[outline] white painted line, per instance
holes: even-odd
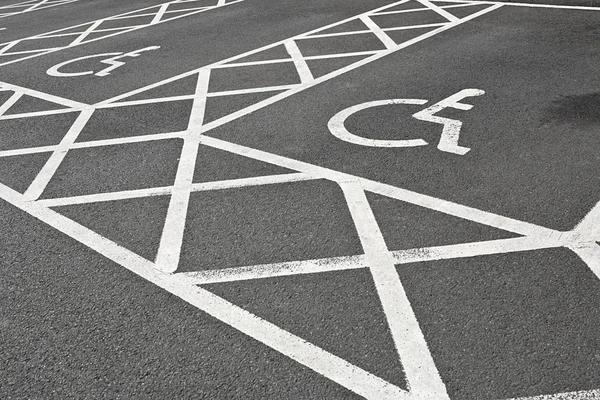
[[[92,24],[84,31],[73,41],[68,45],[71,46],[75,46],[81,44],[89,35],[90,34],[95,31],[95,29],[102,23],[106,21],[101,19],[97,21]]]
[[[207,94],[208,97],[213,97],[230,96],[244,94],[259,93],[273,91],[277,91],[288,90],[297,87],[297,85],[281,85],[275,86],[254,88],[244,89],[232,90],[217,92],[212,92]]]
[[[171,194],[172,187],[153,187],[153,188],[114,192],[68,197],[37,200],[37,203],[47,208],[70,205],[87,204],[92,203],[113,201],[137,198],[141,198]]]
[[[388,49],[393,49],[398,46],[374,21],[368,17],[370,16],[363,15],[360,19],[377,37],[384,45]]]
[[[156,266],[164,272],[174,272],[178,267],[192,183],[193,177],[201,136],[201,129],[203,122],[206,103],[206,95],[208,91],[210,73],[210,69],[199,70],[194,102],[188,126],[189,134],[184,137],[184,142],[176,175],[175,182],[156,259]]]
[[[30,185],[24,194],[24,198],[29,201],[37,199],[42,193],[64,159],[67,153],[67,150],[55,150],[52,154],[36,177]],[[94,111],[93,109],[84,109],[80,114],[60,143],[60,147],[67,147],[74,143],[82,129],[84,128]]]
[[[67,218],[34,202],[22,202],[18,193],[0,183],[0,197],[38,219],[136,274],[173,294],[201,310],[247,335],[356,393],[368,399],[407,400],[411,398],[407,392],[294,335],[187,281],[185,276],[165,274],[154,268],[154,264]]]
[[[23,96],[23,92],[14,92],[9,99],[5,101],[1,106],[0,104],[0,116],[4,116],[2,115],[7,111]]]
[[[228,3],[220,2],[215,6],[197,9],[195,7],[192,11],[185,13],[181,10],[181,14],[154,23],[150,22],[147,24],[140,25],[136,24],[132,26],[126,27],[114,33],[94,38],[85,42],[86,43],[93,42],[140,29],[150,26],[171,21],[192,15],[241,2],[246,0],[235,0]],[[65,46],[48,49],[40,49],[34,54],[20,58],[10,60],[5,62],[1,62],[2,58],[0,56],[0,66],[11,64],[42,55],[48,54],[78,45],[81,40],[76,39],[75,41]],[[87,26],[90,24],[94,24],[100,21],[106,21],[112,19],[109,17],[103,19],[48,32],[30,37],[23,38],[15,41],[1,44],[0,45],[6,45],[11,47],[21,42],[30,40],[48,35],[48,36],[58,34],[65,31],[71,30],[74,28]],[[161,5],[155,5],[115,16],[113,17],[124,17],[128,15],[133,19],[137,16],[133,14],[146,10],[154,10],[158,13],[161,9]],[[182,2],[174,0],[164,4],[179,4]],[[84,32],[86,36],[95,31],[87,32],[87,28]],[[6,52],[4,48],[0,50],[0,55]]]
[[[41,111],[35,112],[31,112],[18,114],[0,115],[0,120],[9,120],[14,119],[29,118],[43,116],[62,114],[76,112],[79,110],[67,109],[58,109],[56,110]]]
[[[494,6],[468,16],[456,23],[448,24],[419,36],[401,44],[392,49],[380,51],[369,57],[337,70],[316,79],[309,84],[304,84],[298,85],[294,88],[233,113],[204,125],[204,133],[210,130],[262,108],[316,85],[379,59],[399,50],[410,46],[467,21],[478,17],[494,10],[502,6]],[[179,76],[129,93],[121,96],[98,103],[100,104],[109,103],[154,87],[159,86],[165,83],[188,75],[187,73]]]
[[[392,251],[396,264],[406,264],[418,262],[434,261],[447,259],[466,258],[488,255],[527,251],[565,246],[565,243],[556,240],[526,237],[513,238],[456,244],[443,246],[420,248]]]
[[[594,242],[587,243],[574,243],[567,246],[580,257],[588,266],[595,275],[600,279],[600,245]]]
[[[458,22],[460,19],[438,6],[427,0],[415,0],[427,7],[430,8],[437,13],[451,22]]]
[[[538,8],[561,9],[575,10],[600,11],[600,7],[584,6],[578,6],[560,5],[548,4],[526,3],[519,3],[496,1],[478,1],[460,0],[474,5],[479,4],[488,4],[521,7]],[[455,2],[455,0],[435,0],[438,2]]]
[[[298,182],[317,179],[305,173],[288,173],[290,174],[285,174],[262,176],[210,182],[196,183],[191,186],[191,191],[193,192],[228,189],[246,187],[278,184]]]
[[[445,386],[439,374],[418,323],[395,268],[395,261],[388,250],[363,189],[358,181],[340,183],[365,253],[365,261],[372,275],[392,336],[395,345],[401,360],[412,396],[421,399],[442,400],[449,399]]]
[[[595,389],[597,390],[578,391],[561,393],[544,395],[528,397],[524,397],[509,399],[507,400],[600,400],[600,389]]]
[[[116,103],[112,103],[99,106],[96,106],[97,109],[110,108],[132,106],[148,104],[156,104],[166,102],[171,102],[187,100],[192,100],[194,97],[193,93],[189,95],[182,95],[169,97],[144,99],[139,100],[125,101]]]
[[[523,235],[537,237],[546,238],[553,237],[557,231],[526,222],[495,214],[481,210],[429,196],[373,181],[371,180],[361,179],[361,183],[365,189],[372,192],[444,213],[450,215],[507,231]]]
[[[96,147],[143,142],[154,141],[178,138],[183,138],[187,133],[187,131],[180,131],[178,132],[173,132],[157,134],[143,135],[120,138],[108,139],[74,143],[66,146],[59,145],[51,146],[43,146],[31,148],[17,149],[0,151],[0,157],[8,157],[18,155],[32,154],[51,151],[67,151],[72,149],[76,149]]]
[[[166,195],[171,194],[173,187],[169,186],[152,188],[101,193],[96,194],[39,200],[38,203],[46,207],[53,207],[77,204],[84,204],[138,198]],[[190,190],[194,192],[219,190],[255,186],[286,183],[305,181],[314,179],[305,173],[291,173],[290,174],[274,175],[258,177],[217,181],[192,184]]]
[[[594,207],[582,220],[575,228],[574,231],[582,235],[586,236],[590,239],[596,241],[600,241],[600,200]]]
[[[309,39],[310,34],[311,35],[348,22],[354,20],[360,19],[361,16],[367,15],[393,7],[407,1],[403,0],[402,1],[386,5],[359,15],[355,16],[312,30],[291,38],[286,39],[234,56],[209,65],[198,68],[164,80],[111,98],[98,103],[95,105],[102,105],[119,101],[123,99],[174,81],[195,74],[201,69],[214,68],[246,57],[260,52],[283,44],[289,40],[294,40]],[[375,51],[373,57],[365,60],[351,68],[344,68],[325,76],[330,77],[336,76],[387,55],[393,52],[409,46],[459,24],[470,20],[500,7],[500,5],[481,11],[454,23],[450,23],[441,28],[427,33],[391,49]],[[313,81],[313,84],[321,83],[329,78],[322,77]]]
[[[166,3],[168,4],[165,4],[161,5],[158,11],[155,15],[153,19],[150,23],[151,25],[159,23],[161,20],[161,19],[167,10],[170,4]]]
[[[86,104],[71,100],[49,94],[19,86],[4,82],[0,82],[0,88],[11,90],[25,94],[30,96],[35,97],[71,108],[79,110],[86,109],[92,107]]]
[[[372,15],[389,15],[405,13],[416,12],[428,10],[431,10],[428,8],[421,8],[417,9],[402,10],[388,11],[381,12]],[[444,6],[439,6],[440,9],[447,9],[467,7],[471,6],[484,4],[488,4],[489,3],[484,3],[478,2],[476,3],[470,3],[456,4]]]
[[[366,268],[363,255],[350,256],[312,260],[287,262],[242,267],[179,273],[176,275],[185,275],[192,283],[200,285],[207,284],[276,277],[327,272],[354,269]]]
[[[300,50],[294,40],[289,40],[284,43],[286,50],[291,57],[294,64],[297,70],[299,76],[302,83],[306,83],[315,80]]]
[[[202,143],[206,145],[287,168],[310,174],[315,177],[320,177],[338,182],[359,180],[364,189],[372,192],[441,212],[492,227],[519,234],[545,238],[554,237],[558,232],[554,230],[466,206],[392,186],[359,177],[270,153],[203,135]]]

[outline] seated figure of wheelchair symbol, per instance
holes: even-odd
[[[437,148],[442,151],[462,155],[466,154],[471,148],[460,146],[458,144],[462,122],[458,120],[437,116],[436,114],[447,107],[462,110],[469,110],[474,106],[459,102],[468,97],[482,96],[485,92],[479,89],[465,89],[412,115],[416,119],[443,125],[441,136]],[[328,123],[328,127],[332,134],[340,139],[354,144],[373,147],[412,147],[429,145],[424,139],[390,140],[370,139],[356,135],[348,131],[344,125],[345,120],[354,113],[373,107],[398,104],[419,105],[425,105],[429,100],[415,99],[390,99],[369,102],[356,105],[343,110],[332,117]]]

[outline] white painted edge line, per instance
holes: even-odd
[[[345,197],[360,240],[365,254],[365,262],[370,271],[385,314],[392,337],[405,373],[411,395],[421,399],[449,400],[445,385],[441,379],[415,315],[402,285],[395,267],[395,261],[388,250],[383,237],[362,187],[359,181],[339,182]]]
[[[162,273],[154,267],[153,263],[120,246],[67,218],[34,202],[24,202],[20,200],[21,195],[0,183],[0,197],[6,201],[61,232],[129,270],[139,276],[177,296],[190,304],[258,341],[313,370],[331,380],[368,399],[407,400],[411,398],[409,393],[286,331],[199,287],[189,282],[179,274],[174,275]]]
[[[495,1],[486,1],[454,0],[434,0],[437,2],[454,2],[459,1],[467,3],[480,4],[489,4],[520,7],[539,8],[560,9],[579,10],[596,11],[600,11],[600,7],[582,6],[555,5],[549,4],[520,3],[507,2]]]
[[[177,273],[175,275],[184,275],[193,283],[198,285],[227,282],[258,279],[305,274],[319,273],[333,271],[340,271],[344,270],[366,268],[363,255],[350,256],[300,261],[285,262],[233,268]]]
[[[523,397],[508,399],[506,400],[600,400],[600,389],[593,390],[589,390],[569,392],[536,396],[528,397]]]
[[[77,196],[37,200],[38,203],[46,207],[55,207],[68,205],[93,203],[155,196],[166,195],[170,195],[173,189],[172,186],[150,188],[93,194]],[[211,191],[265,185],[288,183],[311,180],[316,179],[304,173],[292,173],[288,174],[273,175],[217,181],[197,183],[191,184],[191,192]]]

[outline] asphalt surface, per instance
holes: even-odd
[[[288,263],[319,259],[318,268],[368,253],[344,183],[361,179],[367,201],[386,247],[397,255],[395,268],[447,395],[432,394],[421,398],[495,400],[547,395],[543,400],[600,399],[600,251],[585,259],[576,249],[600,247],[598,211],[590,229],[566,244],[435,259],[433,247],[530,238],[536,243],[547,239],[518,231],[541,226],[543,237],[573,230],[600,202],[600,9],[503,6],[418,41],[410,41],[440,26],[386,31],[393,42],[407,46],[360,66],[339,70],[369,55],[305,60],[314,78],[324,79],[301,88],[297,62],[273,62],[290,56],[283,44],[232,62],[273,61],[256,65],[211,69],[207,93],[243,91],[237,95],[208,97],[203,107],[204,136],[229,143],[201,142],[188,182],[200,189],[190,193],[176,276],[219,277],[232,269],[274,264],[272,276],[198,284],[201,289],[244,310],[252,321],[268,321],[261,329],[231,321],[235,306],[220,314],[213,305],[194,300],[161,272],[154,275],[134,266],[158,260],[176,192],[163,191],[176,183],[185,158],[185,135],[146,140],[145,136],[185,131],[198,103],[191,97],[202,82],[193,73],[123,99],[147,103],[95,109],[66,153],[35,202],[23,197],[53,155],[52,151],[86,113],[82,109],[52,114],[60,98],[91,105],[212,64],[393,3],[388,0],[277,1],[247,0],[0,66],[0,82],[28,89],[27,93],[8,109],[15,87],[0,92],[0,117],[42,111],[27,117],[0,120],[0,399],[132,398],[279,399],[350,399],[363,397],[335,366],[319,370],[321,360],[293,356],[296,345],[270,338],[271,326],[296,336],[405,392],[419,389],[411,362],[399,356],[377,275],[362,267],[314,273],[276,275]],[[8,42],[160,4],[163,0],[83,0],[0,19],[0,43]],[[464,99],[472,110],[444,109],[438,115],[463,122],[458,143],[471,149],[463,156],[437,149],[443,126],[414,119],[411,115],[464,89],[481,89],[485,94]],[[424,139],[426,147],[365,147],[338,139],[327,126],[336,113],[355,105],[385,99],[423,99],[427,105],[390,104],[355,112],[344,123],[349,132],[373,140]],[[161,47],[132,58],[106,76],[50,76],[46,71],[57,64],[96,54],[132,51],[150,46]],[[387,51],[377,35],[370,33],[295,40],[303,57],[365,51]],[[372,16],[381,28],[448,23],[441,15],[431,10]],[[115,192],[152,190],[151,195],[53,205],[49,214],[36,211],[55,199]],[[286,176],[301,171],[304,177],[282,183],[211,189],[211,183]],[[517,3],[600,7],[600,0],[531,0]],[[69,73],[105,68],[96,57],[63,67]],[[490,3],[446,9],[459,19],[490,7]],[[355,20],[325,33],[366,29],[363,22]],[[67,219],[89,229],[86,234],[70,228]],[[48,46],[60,46],[64,37],[46,38]],[[407,11],[420,5],[412,1],[395,7]],[[425,257],[422,262],[403,261],[402,255]],[[278,90],[254,93],[253,89],[281,85]],[[87,146],[103,140],[122,142]],[[155,98],[189,96],[158,102]],[[494,215],[480,218],[478,209]]]

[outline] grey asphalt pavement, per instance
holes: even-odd
[[[544,0],[493,2],[313,0],[245,1],[81,0],[1,18],[2,8],[17,1],[0,0],[0,68],[0,399],[318,399],[525,400],[600,399],[600,0]],[[479,95],[442,103],[467,88]],[[422,110],[432,110],[432,122],[412,117]],[[123,54],[151,46],[161,47],[121,58]],[[135,18],[109,18],[130,11]],[[331,122],[346,111],[342,125]]]

